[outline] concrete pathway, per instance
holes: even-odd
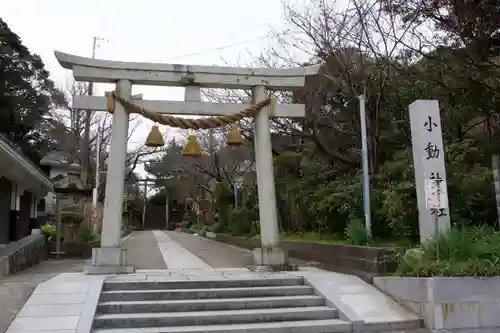
[[[166,269],[167,267],[159,248],[159,244],[155,237],[154,232],[150,231],[134,231],[124,239],[122,245],[127,251],[127,263],[137,269]]]
[[[0,277],[0,333],[5,333],[7,329],[26,302],[30,297],[37,286],[41,283],[53,278],[63,272],[81,272],[87,261],[85,260],[69,260],[48,260],[43,262],[38,265],[12,276]]]
[[[55,277],[38,285],[31,296],[8,328],[7,333],[27,333],[31,332],[42,333],[90,333],[95,311],[105,277],[101,275],[86,275],[82,273],[61,273]]]
[[[179,243],[174,240],[169,236],[174,234],[170,233],[167,234],[161,231],[153,231],[157,243],[166,265],[169,269],[191,269],[212,270],[212,266],[211,266],[191,252]]]
[[[222,243],[206,238],[189,234],[172,231],[166,231],[165,233],[173,240],[210,265],[215,268],[242,268],[254,265],[253,253],[249,250]],[[308,266],[307,262],[295,259],[290,259],[290,263],[302,266]]]

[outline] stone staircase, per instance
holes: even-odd
[[[95,333],[189,333],[193,332],[226,333],[258,332],[263,333],[302,333],[353,332],[351,323],[339,320],[337,309],[325,305],[325,299],[314,294],[313,288],[305,285],[301,277],[266,277],[264,278],[193,281],[144,281],[132,282],[110,281],[105,282],[94,320],[93,327]]]

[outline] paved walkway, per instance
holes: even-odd
[[[167,267],[159,248],[155,235],[150,231],[135,231],[124,239],[122,246],[127,250],[127,263],[137,269],[166,269]]]
[[[200,258],[214,268],[243,268],[255,265],[252,252],[249,250],[222,243],[202,237],[189,234],[172,231],[166,231],[165,233],[174,241],[181,245],[195,255]],[[307,262],[291,258],[289,263],[303,266],[308,266]]]
[[[208,263],[194,254],[188,249],[187,249],[181,244],[172,239],[173,233],[169,233],[167,234],[161,231],[152,231],[155,237],[160,251],[164,261],[168,269],[192,269],[211,270],[212,266]]]
[[[39,284],[52,278],[63,272],[81,272],[87,260],[47,260],[38,265],[12,276],[0,277],[0,333],[4,333],[31,295],[35,289]]]

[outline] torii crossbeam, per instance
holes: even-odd
[[[227,115],[236,113],[250,105],[234,103],[219,103],[201,102],[199,98],[192,98],[194,91],[205,88],[252,89],[252,104],[266,99],[266,90],[282,90],[289,91],[302,88],[305,83],[305,76],[318,74],[319,66],[280,69],[266,68],[242,68],[206,66],[109,61],[76,56],[56,51],[55,56],[64,68],[72,70],[75,80],[106,83],[116,83],[116,91],[122,98],[131,100],[132,84],[180,87],[187,87],[185,102],[134,99],[134,103],[151,110],[170,114],[187,115]],[[106,185],[101,248],[94,249],[91,267],[85,268],[88,274],[105,274],[133,272],[133,268],[126,265],[125,254],[121,247],[122,201],[124,185],[129,116],[124,107],[118,102],[114,107],[108,169]],[[284,265],[287,261],[287,255],[280,247],[280,240],[278,228],[270,130],[269,125],[269,107],[264,107],[254,118],[256,162],[261,238],[261,248],[254,250],[254,257],[258,264],[267,265]],[[92,96],[74,96],[72,108],[102,111],[107,110],[106,97]],[[305,106],[299,104],[278,104],[274,117],[305,117]]]

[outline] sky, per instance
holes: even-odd
[[[243,66],[253,61],[257,55],[273,42],[269,32],[273,29],[277,31],[283,31],[287,26],[283,16],[282,0],[143,0],[139,1],[105,0],[70,1],[66,0],[0,0],[1,16],[32,52],[41,56],[57,87],[62,88],[71,84],[71,72],[61,67],[54,56],[54,50],[77,55],[91,57],[94,35],[100,38],[95,53],[96,58],[111,60],[209,65],[218,65]],[[133,86],[133,94],[142,93],[145,99],[183,100],[183,88]],[[149,132],[151,123],[144,121],[129,142],[129,146],[143,142]],[[103,95],[105,90],[110,90],[110,85],[96,84],[94,95]]]

